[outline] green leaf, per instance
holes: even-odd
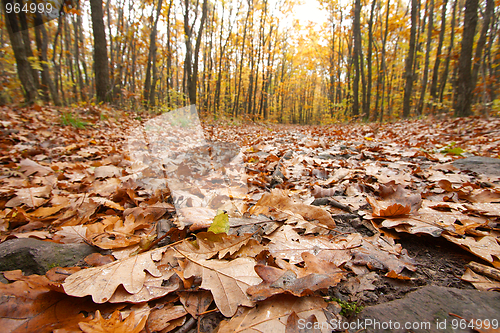
[[[217,215],[215,216],[213,221],[211,225],[207,231],[212,232],[216,234],[222,233],[226,233],[227,234],[229,230],[229,220],[228,215],[225,211],[218,209],[217,211]]]

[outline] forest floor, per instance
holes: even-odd
[[[472,118],[407,120],[384,124],[341,124],[322,126],[201,124],[188,112],[153,117],[101,107],[64,108],[36,107],[27,109],[3,107],[0,114],[0,242],[0,270],[4,270],[0,322],[9,331],[112,332],[230,332],[251,329],[273,332],[298,331],[301,321],[316,322],[353,319],[363,306],[371,306],[398,299],[424,286],[439,286],[463,289],[500,290],[500,119]],[[11,265],[9,254],[15,240],[37,239],[49,244],[84,245],[93,253],[72,264],[40,260],[39,267],[26,269],[18,256]],[[36,258],[32,248],[25,255]]]

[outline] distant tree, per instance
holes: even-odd
[[[414,77],[413,66],[415,51],[416,38],[417,16],[417,0],[411,0],[411,25],[409,46],[408,55],[406,59],[404,76],[406,80],[404,92],[403,111],[403,117],[406,118],[410,115],[410,105],[413,85]]]
[[[458,74],[458,78],[453,108],[455,116],[462,117],[472,115],[471,108],[474,86],[472,80],[472,75],[471,71],[472,63],[472,55],[474,40],[478,18],[477,14],[478,6],[478,0],[467,0],[464,15],[464,25],[461,44],[461,51],[459,61]]]
[[[6,8],[7,0],[2,0],[6,26],[11,43],[15,58],[17,67],[17,72],[25,93],[25,102],[29,105],[34,103],[39,98],[33,73],[32,68],[28,60],[28,58],[26,46],[23,40],[22,33],[19,26],[20,20],[14,11],[7,12]]]
[[[104,25],[102,0],[90,0],[94,40],[94,65],[96,88],[96,94],[98,102],[109,102],[113,99],[110,93],[109,76],[109,64],[105,31]]]

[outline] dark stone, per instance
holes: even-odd
[[[462,159],[455,160],[452,164],[456,167],[463,171],[471,171],[482,174],[492,176],[500,176],[500,159],[487,157],[474,156]]]
[[[43,275],[50,269],[54,267],[67,267],[74,266],[82,259],[97,250],[86,244],[61,244],[29,238],[8,240],[0,244],[0,271],[7,271],[21,269],[25,275],[37,274]]]
[[[372,323],[371,327],[366,324],[366,332],[450,332],[472,332],[468,326],[464,329],[460,329],[461,320],[458,316],[467,320],[487,319],[500,321],[500,293],[493,291],[483,291],[433,286],[426,286],[415,291],[408,293],[404,298],[364,308],[352,321],[359,323]],[[416,326],[404,329],[405,322]],[[396,329],[396,323],[400,323],[401,329]],[[454,324],[458,324],[458,329],[453,329]],[[376,322],[380,323],[378,327],[373,326]],[[392,330],[387,326],[392,322]],[[450,313],[457,315],[453,317]],[[442,326],[437,327],[437,323]],[[349,330],[353,332],[357,330]]]

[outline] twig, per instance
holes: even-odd
[[[178,330],[177,329],[177,333],[186,333],[193,328],[196,324],[196,320],[192,317]]]

